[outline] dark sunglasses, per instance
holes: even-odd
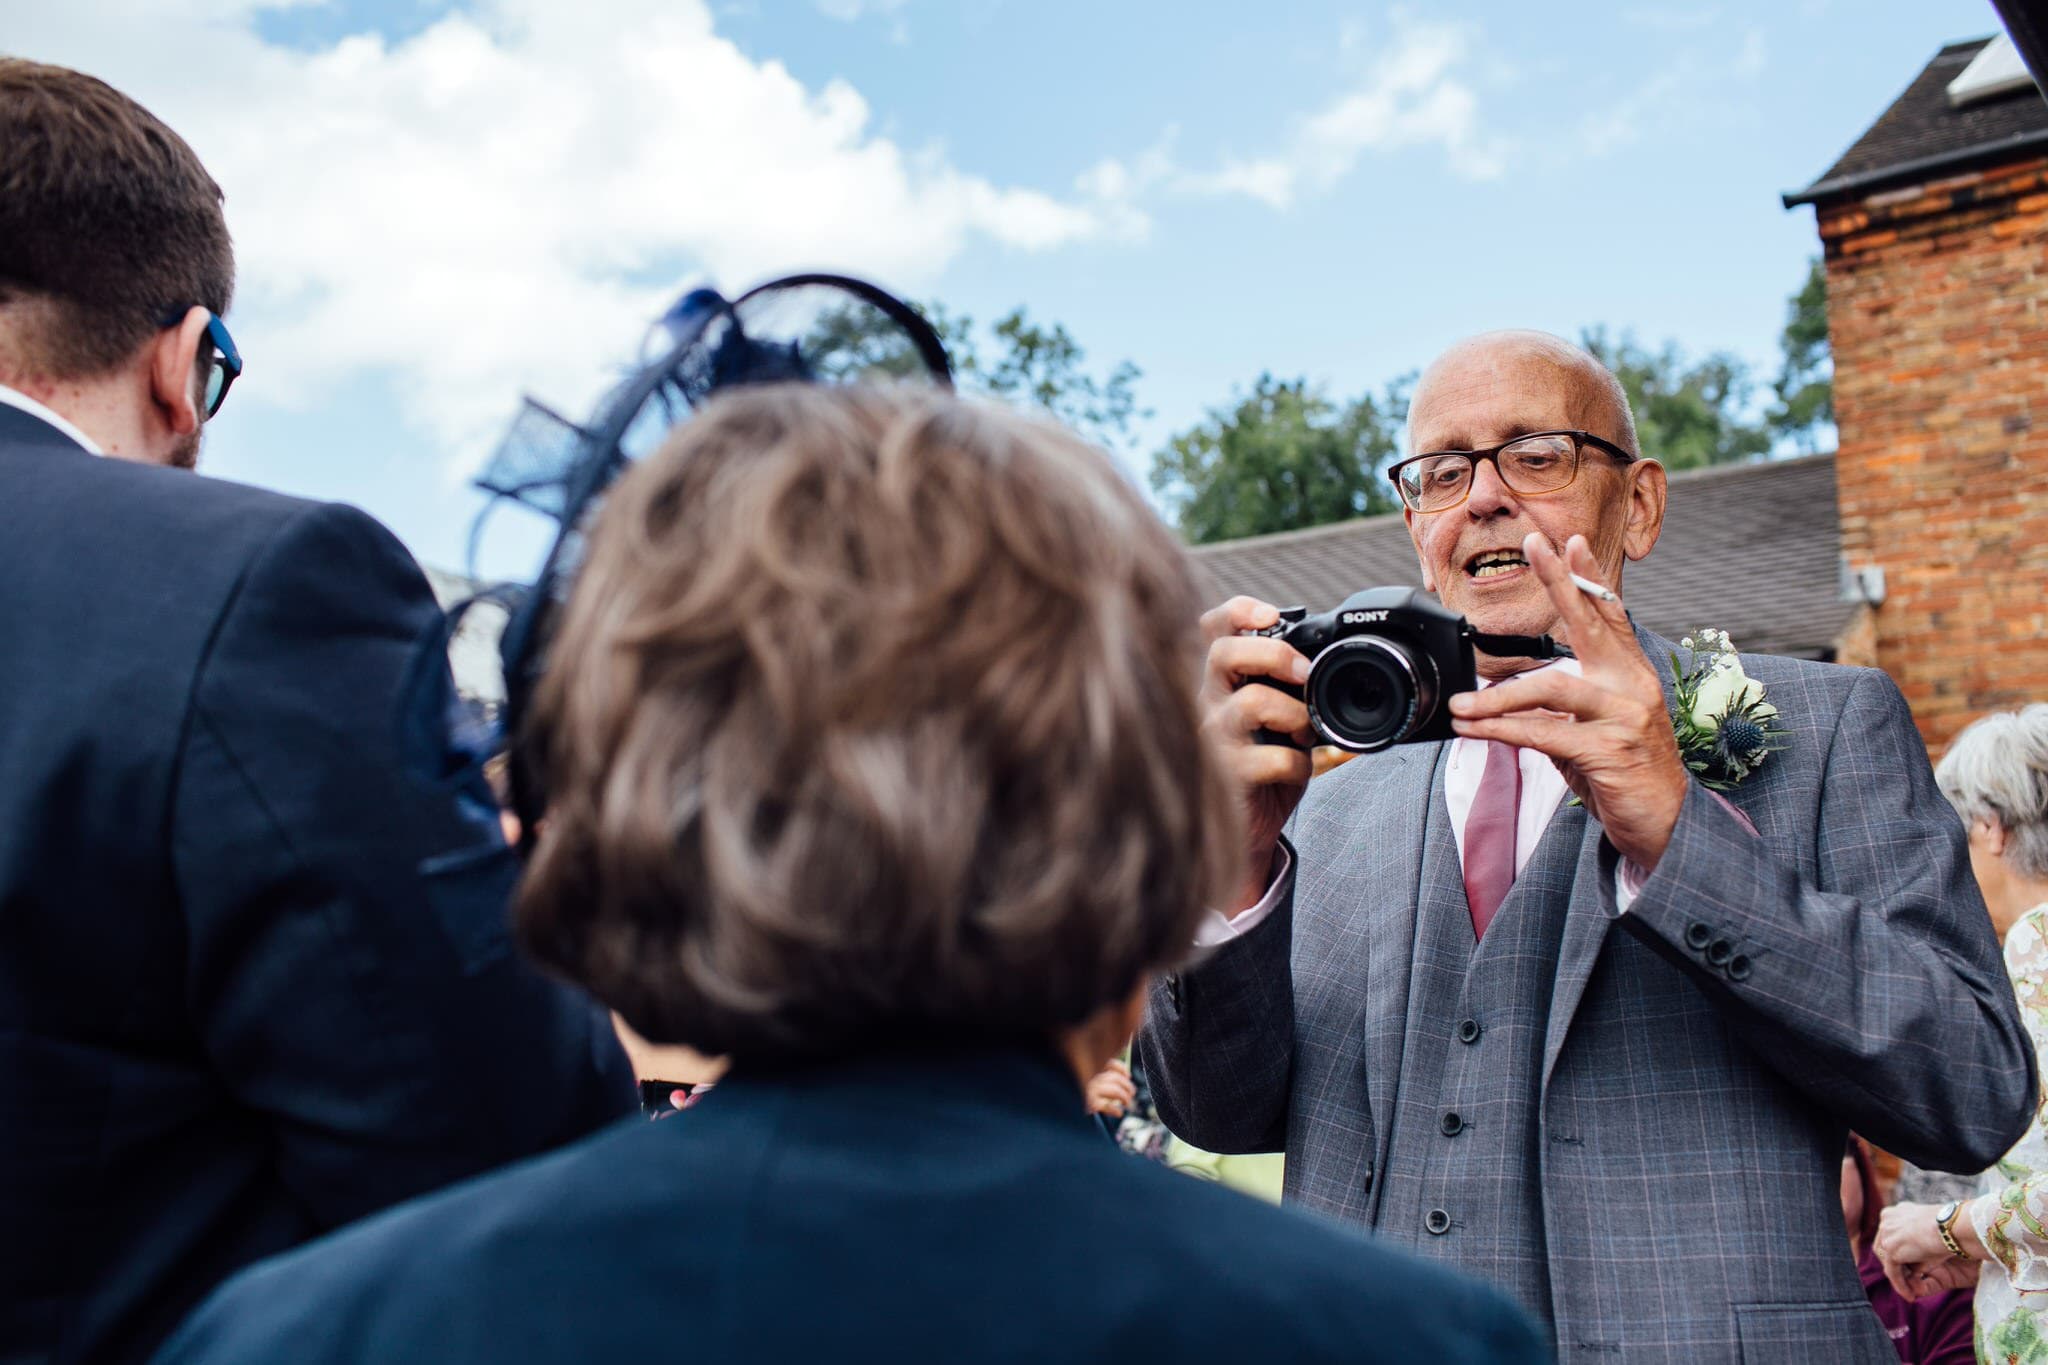
[[[230,388],[243,369],[241,356],[223,320],[209,310],[206,337],[213,350],[208,362],[203,402],[205,415],[210,418],[218,412]],[[159,324],[166,328],[181,325],[190,306],[170,311]]]

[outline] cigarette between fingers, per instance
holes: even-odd
[[[1597,600],[1610,603],[1618,603],[1621,599],[1606,586],[1572,572],[1570,576],[1573,583],[1585,594]]]

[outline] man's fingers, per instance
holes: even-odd
[[[1579,652],[1580,635],[1593,624],[1590,607],[1583,594],[1571,581],[1563,560],[1543,534],[1531,532],[1523,542],[1524,557],[1539,578],[1569,633],[1575,652]]]
[[[1312,755],[1304,749],[1278,745],[1245,744],[1228,750],[1227,759],[1233,776],[1240,786],[1249,789],[1264,786],[1306,786],[1313,774]]]
[[[1238,595],[1205,612],[1200,620],[1205,639],[1213,642],[1224,637],[1238,634],[1243,631],[1269,628],[1278,621],[1278,607],[1248,596]]]
[[[1597,561],[1585,535],[1574,535],[1567,540],[1564,553],[1565,566],[1568,572],[1608,588],[1615,600],[1608,601],[1580,591],[1581,600],[1617,631],[1633,636],[1633,628],[1628,619],[1626,608],[1613,584],[1606,583],[1604,573]]]
[[[1304,702],[1263,684],[1253,683],[1236,689],[1210,709],[1211,723],[1218,727],[1226,741],[1242,743],[1263,729],[1288,737],[1296,745],[1307,746],[1312,736],[1307,708]]]
[[[1297,685],[1306,680],[1310,662],[1295,649],[1276,638],[1234,634],[1215,639],[1208,649],[1205,685],[1213,697],[1235,689],[1248,679],[1269,678]]]
[[[1524,541],[1524,555],[1546,589],[1565,626],[1573,652],[1588,666],[1611,659],[1618,634],[1627,634],[1633,639],[1622,604],[1603,604],[1595,601],[1574,583],[1567,559],[1578,546],[1581,577],[1598,582],[1598,569],[1582,536],[1574,536],[1566,543],[1566,556],[1560,556],[1543,536],[1533,532]]]
[[[1453,730],[1457,735],[1483,740],[1497,740],[1521,748],[1532,748],[1556,760],[1574,762],[1583,759],[1592,740],[1588,728],[1571,719],[1528,713],[1468,720],[1454,717]]]
[[[1552,668],[1521,674],[1487,688],[1452,696],[1448,706],[1454,718],[1477,719],[1544,709],[1585,720],[1602,719],[1614,712],[1616,698],[1605,689],[1562,670]]]

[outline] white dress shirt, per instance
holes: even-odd
[[[1548,756],[1531,747],[1517,750],[1521,784],[1516,830],[1516,874],[1520,874],[1534,852],[1548,824],[1569,793],[1566,782]],[[1485,741],[1460,736],[1452,741],[1444,778],[1444,796],[1462,867],[1466,824],[1479,790],[1487,755]],[[1274,908],[1292,865],[1283,848],[1270,887],[1260,900],[1231,918],[1211,909],[1197,929],[1196,946],[1207,947],[1231,940],[1257,926]],[[1648,874],[1629,862],[1616,868],[1617,908],[1625,914]],[[1579,675],[1580,661],[1567,657],[1542,666]],[[1480,679],[1480,687],[1492,686],[1491,680]]]
[[[101,448],[85,433],[65,418],[36,400],[5,385],[0,383],[0,403],[19,409],[51,425],[69,437],[93,455],[103,455]]]

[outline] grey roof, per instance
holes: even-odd
[[[1812,658],[1828,653],[1849,622],[1854,606],[1840,599],[1840,537],[1833,455],[1819,455],[1672,474],[1666,520],[1658,544],[1645,560],[1627,567],[1622,591],[1637,620],[1668,637],[1708,624],[1727,630],[1742,650]],[[1415,552],[1399,513],[1199,547],[1192,552],[1206,575],[1213,601],[1242,592],[1276,604],[1328,609],[1359,589],[1388,585],[1421,586]]]
[[[1886,111],[1809,187],[1782,196],[1787,207],[1850,193],[1868,193],[1894,182],[1905,182],[1996,158],[2048,146],[2048,100],[2034,87],[1956,107],[1947,98],[1947,87],[1991,40],[1987,38],[1945,45]]]

